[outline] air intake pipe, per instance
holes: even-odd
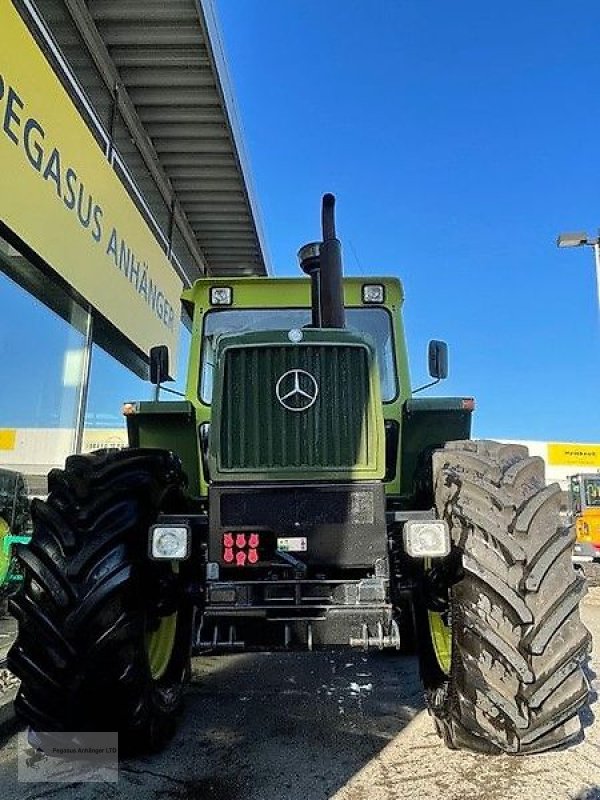
[[[311,243],[301,248],[298,254],[301,268],[311,279],[312,313],[312,323],[313,327],[334,328],[345,328],[345,314],[343,290],[343,273],[340,242],[336,237],[334,210],[335,196],[328,193],[323,196],[322,205],[322,229],[323,241],[319,243]]]

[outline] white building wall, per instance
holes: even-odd
[[[529,449],[530,455],[542,457],[546,465],[546,477],[547,483],[558,482],[563,491],[568,491],[568,480],[570,476],[580,473],[600,473],[600,444],[555,442],[523,440],[517,441],[511,439],[512,443],[524,445]]]
[[[15,430],[14,443],[10,448],[0,450],[0,467],[21,472],[27,475],[46,475],[52,468],[63,465],[67,456],[73,452],[74,438],[74,429],[60,428],[20,428]],[[127,434],[125,428],[113,429],[86,429],[84,433],[82,449],[84,453],[92,450],[106,448],[121,448],[127,446]]]

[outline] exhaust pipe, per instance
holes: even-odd
[[[343,290],[343,272],[340,241],[336,237],[334,210],[335,204],[335,198],[333,194],[328,193],[323,196],[322,205],[322,230],[323,240],[320,247],[320,289],[321,325],[325,328],[345,328],[345,314]]]
[[[345,313],[343,291],[343,272],[341,256],[341,245],[336,236],[334,212],[335,197],[330,193],[323,195],[322,206],[322,229],[323,241],[319,243],[310,243],[302,247],[298,253],[300,267],[311,279],[312,327],[345,328]]]

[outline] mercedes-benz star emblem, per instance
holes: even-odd
[[[293,369],[283,374],[278,380],[276,386],[276,392],[277,398],[282,406],[289,411],[296,412],[304,411],[313,406],[316,401],[318,395],[319,389],[317,382],[313,375],[306,371],[301,369]]]

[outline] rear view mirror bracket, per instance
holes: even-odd
[[[430,375],[434,380],[413,390],[413,395],[435,385],[448,376],[448,347],[446,342],[441,340],[430,340],[428,347],[428,367]]]
[[[169,379],[169,353],[167,345],[158,345],[151,348],[149,354],[149,375],[150,381],[155,387],[155,398],[156,402],[159,398],[161,383]]]

